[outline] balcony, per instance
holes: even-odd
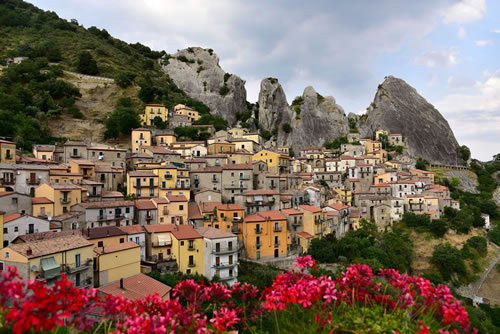
[[[276,232],[282,232],[282,228],[280,227],[274,227],[273,231]]]
[[[137,183],[133,185],[135,186],[133,187],[138,188],[154,188],[158,186],[154,184],[145,184]]]
[[[60,200],[61,203],[64,204],[68,204],[72,201],[68,198],[61,197]]]
[[[164,178],[165,176],[165,179],[169,180],[172,179],[173,175],[171,174],[165,174]]]
[[[219,181],[218,178],[212,178],[212,180],[211,178],[212,182],[218,182]]]
[[[152,247],[164,247],[171,246],[172,244],[172,242],[170,241],[155,241],[157,242],[152,242]]]
[[[277,185],[273,183],[271,184],[270,184],[269,188],[272,189],[276,188],[277,186]]]
[[[247,186],[243,184],[244,185],[226,185],[225,184],[224,189],[245,189],[249,188]]]
[[[236,278],[233,276],[227,276],[225,277],[219,277],[219,281],[228,281]]]
[[[220,269],[227,268],[231,268],[237,265],[237,263],[235,262],[231,263],[223,263],[215,264],[214,263],[213,268]]]
[[[99,215],[97,218],[98,221],[104,221],[111,220],[111,218],[108,218],[104,215]]]
[[[178,184],[174,187],[177,189],[189,189],[189,184],[187,184],[181,185],[183,184]]]
[[[248,202],[248,200],[245,204],[250,207],[255,206],[271,206],[275,204],[275,201],[273,200],[268,200],[266,201],[262,201]]]
[[[175,261],[175,257],[172,256],[160,257],[156,255],[152,255],[154,256],[150,256],[146,257],[146,261],[149,262],[159,263],[170,262]]]
[[[315,232],[316,235],[320,235],[324,233],[324,229],[320,229]]]
[[[233,247],[229,247],[225,248],[218,248],[212,249],[212,254],[216,254],[217,255],[231,253],[237,252],[237,248]]]
[[[80,153],[76,152],[76,153],[74,152],[70,154],[70,157],[73,158],[79,158],[81,157]]]
[[[39,231],[38,229],[34,229],[32,230],[25,230],[25,235],[29,234],[38,233]]]
[[[0,185],[13,185],[15,184],[15,180],[13,178],[6,180],[5,181],[2,177],[0,180]]]
[[[233,230],[232,228],[231,233],[236,234],[238,234],[242,233],[240,229],[238,228],[234,228],[233,226]]]
[[[274,246],[276,248],[278,248],[280,246],[280,242],[278,240],[277,244],[275,241]]]
[[[92,258],[91,260],[90,258],[86,260],[85,263],[80,263],[80,265],[78,266],[72,266],[66,265],[64,269],[65,272],[69,274],[70,274],[82,271],[89,269],[92,269]]]
[[[255,233],[257,234],[261,234],[263,230],[259,228],[255,228]]]
[[[124,216],[124,214],[116,214],[115,212],[114,219],[122,219],[126,218]]]
[[[195,262],[190,262],[189,264],[188,262],[188,267],[195,267],[196,266]]]
[[[26,183],[29,185],[38,185],[40,184],[40,180],[36,178],[32,179],[34,178],[26,178]]]
[[[248,175],[240,175],[239,178],[241,180],[250,180],[250,176]]]

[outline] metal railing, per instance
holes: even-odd
[[[163,242],[155,241],[157,242],[152,242],[152,247],[162,247],[171,246],[172,244],[172,242],[170,241],[161,241]]]
[[[33,229],[32,231],[28,230],[25,230],[25,234],[30,234],[37,233],[40,231],[37,229]]]

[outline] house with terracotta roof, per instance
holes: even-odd
[[[261,211],[257,213],[248,215],[245,218],[243,225],[242,233],[238,235],[238,239],[243,242],[244,248],[244,256],[250,259],[258,260],[262,258],[280,257],[288,255],[288,244],[287,217],[275,209],[268,211]]]
[[[0,163],[16,164],[16,146],[15,142],[13,142],[5,140],[0,140]]]
[[[402,134],[400,133],[391,133],[387,135],[387,136],[389,144],[395,146],[404,146],[405,144],[404,138]]]
[[[350,207],[344,204],[340,203],[335,203],[325,207],[325,211],[333,211],[338,212],[338,220],[339,224],[338,227],[333,227],[333,234],[335,230],[335,235],[339,238],[343,236],[347,231],[351,229],[349,216],[350,214]]]
[[[96,178],[95,180],[103,184],[103,191],[122,191],[124,180],[124,168],[117,166],[112,166],[108,164],[98,164],[95,166]]]
[[[253,154],[252,160],[257,161],[262,161],[266,163],[268,168],[268,171],[272,173],[288,173],[290,169],[290,157],[281,153],[265,149]]]
[[[280,212],[287,218],[287,229],[290,233],[291,237],[291,246],[293,247],[298,244],[297,235],[298,232],[302,232],[304,227],[303,222],[304,213],[302,211],[291,208],[286,209],[282,209]]]
[[[55,161],[54,152],[57,146],[53,145],[33,145],[33,147],[32,152],[35,158],[45,160],[51,160]]]
[[[164,272],[173,271],[177,271],[178,269],[177,263],[172,250],[172,232],[177,226],[173,224],[165,224],[161,225],[148,225],[144,226],[146,242],[146,265],[153,267],[153,269]]]
[[[59,280],[63,272],[76,287],[83,288],[89,288],[93,286],[93,272],[92,268],[93,258],[93,244],[84,238],[78,233],[65,233],[45,232],[51,234],[51,238],[14,243],[0,250],[0,268],[7,266],[15,266],[19,275],[25,280],[40,280],[52,285],[54,281]]]
[[[74,174],[82,174],[84,180],[85,179],[96,179],[95,163],[91,161],[87,160],[70,160],[69,162],[70,168],[70,172]]]
[[[49,221],[37,218],[29,215],[25,215],[18,213],[14,213],[4,217],[3,236],[3,247],[7,247],[14,239],[21,235],[31,234],[41,232],[46,232],[50,230],[50,225]]]
[[[203,237],[190,225],[175,225],[175,227],[171,233],[172,235],[172,251],[173,255],[176,259],[179,269],[179,271],[188,274],[192,274],[196,273],[200,274],[204,274],[204,246]]]
[[[234,203],[235,201],[235,196],[249,190],[253,190],[254,177],[253,170],[253,165],[250,163],[246,164],[229,164],[222,167],[222,172],[221,176],[222,184],[222,201]]]
[[[280,206],[280,198],[279,193],[273,190],[252,190],[241,193],[235,196],[235,202],[245,208],[246,215],[257,213],[261,211],[274,211],[279,210]]]
[[[131,301],[141,300],[150,295],[156,294],[164,300],[170,299],[171,287],[164,284],[159,281],[141,273],[139,273],[102,286],[98,290],[98,295],[105,296],[111,295],[115,296],[119,295]]]
[[[168,146],[172,143],[176,142],[177,140],[177,135],[176,135],[172,132],[162,132],[164,133],[159,133],[155,135],[155,142],[157,146]]]
[[[49,217],[53,217],[54,215],[54,201],[51,200],[45,197],[33,197],[32,200],[32,208],[33,216],[42,218],[43,219]]]
[[[208,167],[197,169],[190,170],[191,188],[195,191],[199,189],[208,189],[221,192],[222,178],[222,166],[208,166]]]
[[[122,148],[114,147],[102,144],[95,144],[97,145],[88,146],[87,149],[88,154],[87,158],[91,161],[100,163],[103,162],[110,164],[113,166],[117,166],[125,168],[127,150]]]
[[[38,187],[35,192],[37,197],[44,197],[54,202],[54,210],[53,214],[58,215],[70,211],[71,206],[78,204],[82,202],[82,191],[86,191],[82,187],[77,185],[66,183],[67,184],[57,183],[52,183],[50,184],[43,184]]]
[[[65,213],[52,217],[51,224],[56,224],[60,227],[62,231],[80,230],[88,227],[85,220],[86,217],[85,212],[70,211]],[[51,225],[51,229],[53,228]]]
[[[132,152],[135,153],[140,153],[140,147],[144,145],[145,146],[152,146],[152,133],[150,129],[146,128],[135,128],[137,129],[132,129],[131,134],[131,142]]]
[[[303,215],[303,227],[302,231],[306,232],[316,237],[321,237],[325,234],[326,230],[326,220],[324,215],[320,207],[309,205],[299,205],[298,209]]]
[[[134,242],[130,242],[126,242],[94,248],[95,263],[94,268],[94,282],[97,287],[116,281],[118,281],[123,278],[132,276],[140,273],[141,265],[141,249],[139,245]]]
[[[195,229],[203,238],[204,271],[203,273],[206,278],[211,279],[215,276],[219,277],[220,281],[232,285],[237,282],[238,270],[238,244],[237,235],[211,227],[201,227]]]
[[[314,236],[306,232],[302,232],[297,232],[297,243],[300,250],[300,253],[305,253],[307,252],[309,247],[310,247],[311,242],[314,238]]]
[[[121,200],[117,201],[110,201],[90,202],[80,203],[71,207],[71,211],[81,212],[85,212],[85,220],[86,224],[85,228],[90,228],[108,226],[123,226],[130,225],[135,223],[135,209],[133,201]]]
[[[70,160],[77,159],[86,159],[87,157],[87,144],[83,142],[69,141],[69,140],[64,143],[63,148],[64,146],[64,162],[69,162]]]
[[[136,222],[140,225],[145,226],[143,225],[157,224],[158,220],[158,211],[156,206],[152,199],[142,199],[135,201],[136,217]]]
[[[194,200],[196,203],[209,202],[221,202],[222,198],[220,190],[214,190],[206,188],[199,188],[194,190],[193,191],[194,196]]]

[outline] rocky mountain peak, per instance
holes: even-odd
[[[379,85],[373,101],[367,109],[366,118],[361,120],[358,125],[361,135],[371,137],[378,129],[385,129],[392,133],[400,133],[407,138],[408,152],[415,157],[421,157],[431,162],[452,164],[461,163],[459,152],[459,145],[447,121],[435,107],[428,102],[412,87],[403,80],[392,76],[387,76],[383,83]]]
[[[201,101],[210,107],[212,114],[221,116],[228,120],[230,125],[236,124],[236,113],[246,110],[246,90],[244,86],[245,82],[237,76],[226,72],[219,66],[219,58],[212,49],[206,49],[198,47],[189,47],[169,56],[164,59],[162,68],[173,80],[177,86],[183,90],[191,97]]]

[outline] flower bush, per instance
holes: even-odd
[[[433,286],[429,281],[419,277],[403,275],[392,269],[384,269],[376,276],[367,265],[359,264],[351,265],[338,279],[318,274],[315,261],[308,257],[297,257],[296,265],[301,272],[287,272],[276,277],[273,284],[259,293],[257,288],[248,284],[237,283],[230,287],[218,283],[198,284],[191,280],[181,281],[174,287],[171,300],[164,300],[155,294],[138,301],[128,300],[120,296],[98,296],[96,289],[83,290],[73,287],[64,275],[54,286],[48,287],[37,281],[21,281],[14,268],[9,268],[2,273],[0,280],[0,319],[2,324],[17,334],[26,331],[55,331],[61,328],[99,333],[218,333],[236,330],[240,332],[265,333],[275,332],[292,333],[314,332],[327,333],[345,332],[430,333],[464,333],[475,332],[470,326],[467,312],[460,302],[454,299],[448,287],[443,285]]]

